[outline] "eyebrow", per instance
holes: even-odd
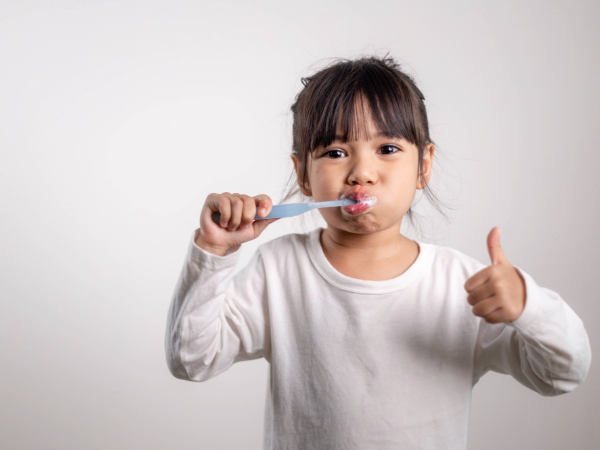
[[[379,132],[375,134],[374,138],[384,137],[392,139],[395,139],[395,137],[385,132]],[[335,134],[335,139],[341,141],[343,140],[343,136]]]

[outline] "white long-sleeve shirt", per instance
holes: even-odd
[[[170,305],[166,336],[166,350],[169,369],[176,378],[202,382],[217,376],[236,362],[264,357],[270,364],[270,387],[267,392],[264,426],[264,450],[397,449],[465,450],[472,388],[488,370],[511,375],[522,384],[546,397],[571,391],[585,380],[592,360],[588,336],[581,320],[557,293],[537,285],[530,275],[517,267],[526,284],[526,307],[515,322],[491,324],[473,314],[463,285],[468,278],[487,266],[456,250],[419,241],[420,252],[414,264],[396,278],[380,281],[355,279],[341,274],[327,260],[319,240],[322,227],[305,234],[289,234],[260,245],[248,264],[228,280],[242,252],[241,247],[224,256],[213,255],[194,244],[199,228],[192,234],[186,259]]]

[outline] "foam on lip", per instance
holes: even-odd
[[[355,215],[361,215],[373,206],[377,201],[378,198],[362,194],[364,195],[360,195],[361,199],[351,198],[355,203],[344,207],[344,211],[350,214]]]
[[[366,198],[357,202],[358,203],[362,203],[367,205],[370,207],[374,205],[377,201],[377,198],[375,197],[369,197],[367,198]]]
[[[355,202],[355,204],[359,203],[363,203],[367,204],[371,206],[377,202],[377,198],[365,192],[359,192],[357,193],[353,193],[349,195],[341,195],[340,200],[349,198]]]

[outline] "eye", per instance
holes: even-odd
[[[333,154],[344,155],[344,154],[341,150],[335,149],[327,151],[324,154],[323,152],[323,156],[330,154]],[[338,157],[331,157],[334,159],[338,159]]]
[[[380,148],[382,149],[395,149],[396,151],[390,151],[388,152],[384,151],[384,154],[389,154],[396,153],[397,151],[401,151],[401,149],[395,146],[391,145],[385,145]]]

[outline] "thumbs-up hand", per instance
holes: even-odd
[[[469,304],[473,306],[472,311],[474,315],[482,317],[487,323],[511,322],[517,319],[524,310],[526,299],[526,283],[516,269],[508,262],[500,245],[500,227],[494,227],[488,235],[487,243],[492,265],[478,272],[466,281],[464,287],[468,293],[467,300]]]

